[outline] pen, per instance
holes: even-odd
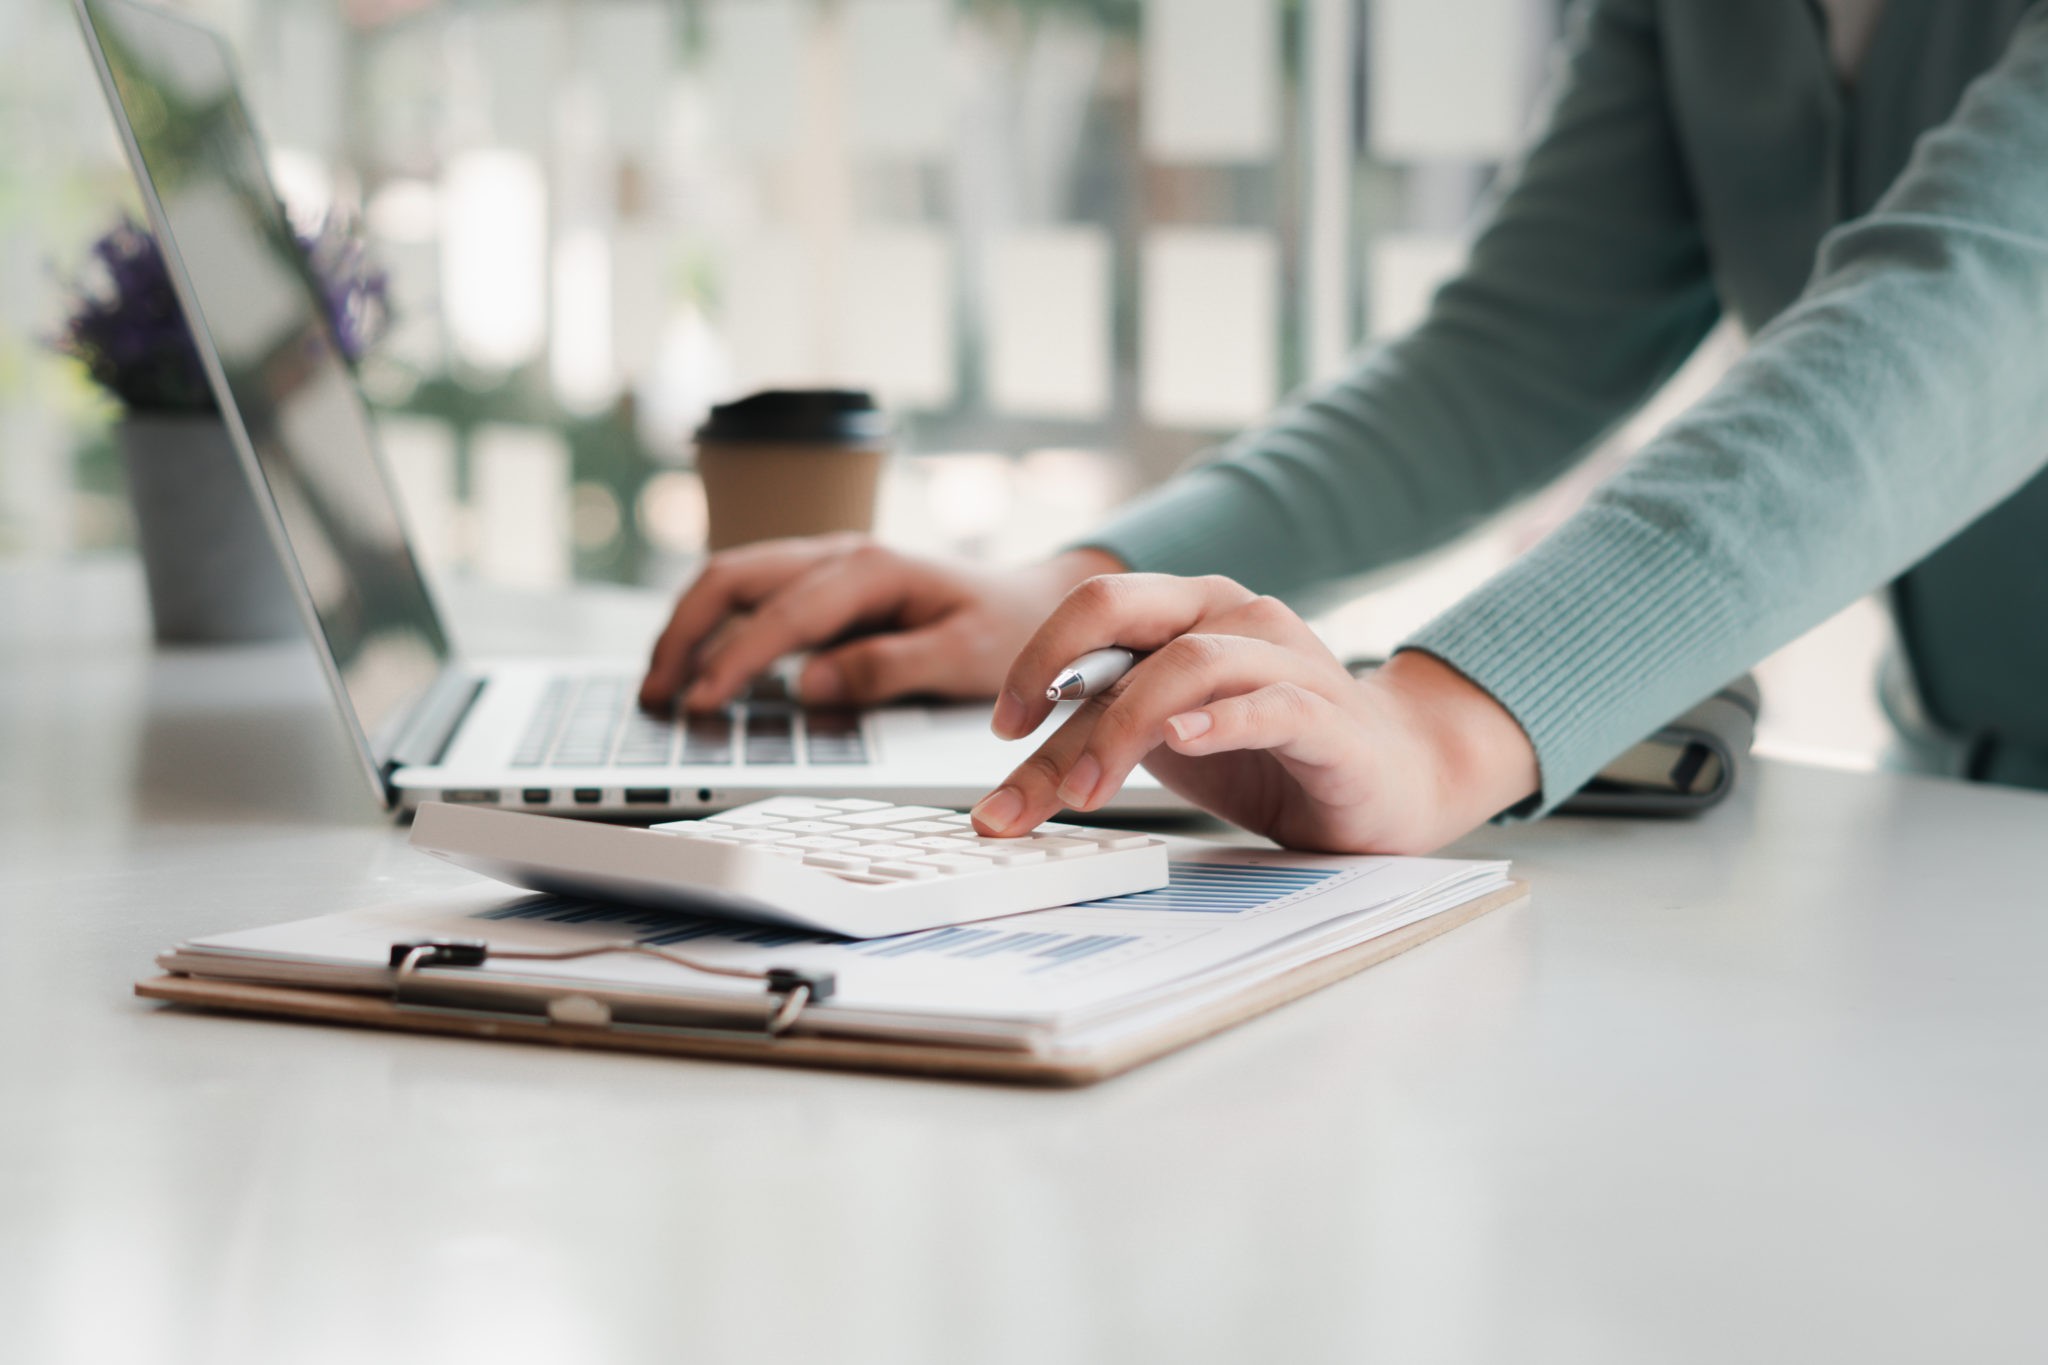
[[[1046,691],[1047,700],[1058,701],[1089,698],[1100,694],[1116,683],[1136,664],[1138,657],[1133,651],[1116,646],[1092,651],[1077,658],[1058,673]]]

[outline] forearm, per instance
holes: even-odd
[[[1924,139],[1911,165],[1873,213],[1830,237],[1806,297],[1758,337],[1755,347],[1708,399],[1664,433],[1554,536],[1418,636],[1413,644],[1447,660],[1498,698],[1530,734],[1541,758],[1544,806],[1569,794],[1610,757],[1783,643],[1906,569],[2021,486],[2048,456],[2048,392],[2039,358],[2048,352],[2048,189],[2035,169],[2048,163],[2048,12],[2025,21],[2001,67],[1975,87],[1949,125]]]

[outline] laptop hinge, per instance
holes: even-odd
[[[459,729],[484,689],[485,679],[481,677],[464,677],[449,671],[443,675],[425,697],[384,765],[386,776],[400,767],[434,766],[442,761]]]

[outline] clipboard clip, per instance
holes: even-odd
[[[706,962],[657,946],[625,938],[561,950],[502,949],[480,939],[422,938],[392,942],[387,960],[394,973],[393,999],[399,1004],[417,1003],[418,972],[426,968],[474,968],[487,966],[490,960],[563,961],[620,952],[655,957],[696,972],[763,981],[770,1005],[764,1028],[768,1037],[778,1037],[791,1027],[808,1005],[829,999],[836,991],[835,974],[781,966],[758,970]],[[611,1024],[610,1009],[604,1002],[586,994],[570,993],[547,1001],[546,1013],[550,1022],[605,1027]]]

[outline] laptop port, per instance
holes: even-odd
[[[470,804],[494,804],[498,802],[501,793],[496,789],[442,789],[441,798],[444,802]]]
[[[573,800],[578,804],[599,804],[603,798],[602,789],[594,788],[578,788],[573,790]]]
[[[527,788],[522,790],[522,799],[526,804],[535,805],[550,804],[552,797],[552,790],[545,788]]]
[[[626,788],[622,796],[626,804],[649,805],[666,805],[670,798],[669,788]]]

